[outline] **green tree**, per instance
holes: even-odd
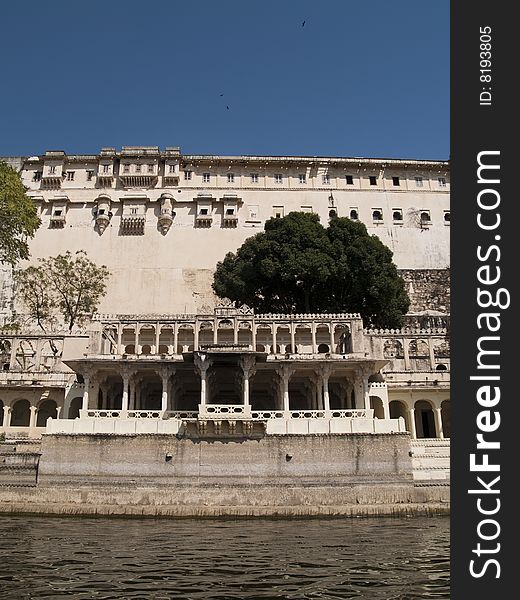
[[[281,219],[271,219],[265,223],[265,231],[246,240],[236,253],[228,253],[223,261],[218,263],[214,278],[213,288],[217,295],[252,306],[259,312],[307,312],[326,308],[322,303],[323,287],[330,278],[334,267],[330,252],[330,244],[325,230],[320,223],[317,215],[293,212]]]
[[[26,194],[26,190],[16,170],[0,160],[0,262],[15,265],[19,260],[28,258],[29,252],[27,239],[33,237],[40,223],[34,203]]]
[[[294,212],[281,219],[271,219],[265,223],[265,231],[246,240],[236,253],[228,253],[223,261],[219,262],[214,276],[213,289],[218,296],[251,306],[258,312],[360,312],[366,326],[381,327],[399,327],[409,307],[409,301],[404,284],[392,259],[392,252],[375,236],[369,235],[364,225],[346,218],[333,218],[328,228],[321,226],[318,215]]]
[[[392,261],[393,253],[375,235],[369,235],[364,224],[345,218],[331,219],[327,232],[335,266],[333,275],[325,290],[328,300],[328,311],[335,312],[346,310],[360,312],[365,325],[381,328],[400,327],[410,304],[403,279],[398,274],[396,266]]]
[[[53,325],[61,318],[71,331],[75,324],[81,324],[92,316],[106,292],[106,283],[109,273],[106,266],[98,266],[88,258],[84,251],[77,251],[74,255],[69,250],[65,254],[38,260],[40,264],[20,271],[16,274],[17,294],[24,305],[30,318],[36,321],[44,332],[49,325]]]

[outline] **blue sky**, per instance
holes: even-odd
[[[449,159],[449,1],[421,2],[414,0],[320,0],[278,0],[122,1],[35,0],[2,4],[2,91],[0,95],[0,155],[32,155],[50,149],[76,153],[97,153],[102,146],[140,145],[179,146],[184,153],[386,157],[432,159]]]

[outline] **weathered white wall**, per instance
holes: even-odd
[[[250,236],[262,231],[265,221],[273,216],[274,207],[283,206],[284,213],[309,209],[318,214],[323,224],[328,222],[331,203],[339,216],[349,216],[351,209],[357,209],[360,220],[392,250],[397,267],[407,269],[438,269],[449,267],[449,225],[443,218],[449,207],[449,184],[447,163],[393,161],[392,167],[375,164],[362,168],[353,161],[339,166],[325,158],[319,165],[301,158],[282,161],[276,158],[265,157],[262,162],[244,157],[239,158],[177,157],[178,185],[164,185],[165,164],[158,158],[125,158],[110,159],[116,175],[111,187],[100,188],[95,176],[88,182],[87,169],[98,173],[98,164],[107,160],[94,157],[42,157],[24,162],[22,178],[39,207],[42,224],[30,245],[32,260],[66,251],[85,250],[96,263],[106,265],[112,273],[107,294],[100,307],[100,312],[139,313],[193,313],[213,304],[215,300],[211,290],[212,275],[217,263],[230,251],[234,251]],[[156,186],[148,189],[124,188],[117,175],[125,161],[130,161],[132,172],[138,162],[145,174],[148,163],[153,163],[159,175]],[[143,235],[123,235],[120,230],[121,215],[130,200],[144,205],[146,222]],[[46,189],[37,181],[33,181],[35,171],[42,171],[46,176],[52,163],[58,172],[74,171],[74,181],[63,179],[59,189]],[[101,235],[95,227],[96,200],[102,193],[109,196],[113,215],[107,228]],[[208,228],[195,228],[198,194],[212,194],[212,225]],[[223,195],[235,194],[239,198],[237,228],[222,228]],[[173,196],[174,221],[167,233],[163,234],[158,225],[162,193]],[[50,228],[51,213],[65,200],[66,220],[63,228]],[[421,228],[417,217],[420,210],[430,210],[431,224]],[[374,209],[383,210],[383,222],[375,224],[371,216]],[[392,220],[393,210],[398,208],[404,213],[402,225]],[[378,176],[378,186],[370,186],[368,175]],[[353,174],[353,185],[347,185],[344,174]],[[393,186],[392,176],[400,176],[400,187]],[[251,173],[258,173],[258,183],[251,183]],[[184,179],[184,170],[192,170],[191,179]],[[422,186],[418,187],[414,177],[423,176]],[[210,183],[204,183],[203,173],[210,173]],[[300,183],[299,173],[306,173],[306,183]],[[257,218],[251,218],[251,211],[258,206]],[[234,173],[234,182],[228,183],[228,173]],[[276,183],[275,176],[282,174],[282,183]],[[439,182],[439,176],[446,178],[446,186]],[[330,180],[325,183],[323,177],[328,174]]]

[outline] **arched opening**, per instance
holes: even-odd
[[[354,209],[353,208],[350,212],[350,219],[353,220],[358,220],[358,211]]]
[[[140,371],[133,376],[130,385],[129,410],[161,410],[162,385],[162,380],[154,371]]]
[[[250,389],[249,393],[250,403],[253,410],[258,411],[267,410],[272,411],[278,409],[278,390],[277,383],[272,371],[258,371],[250,380]]]
[[[152,348],[155,344],[155,327],[150,325],[142,325],[139,330],[138,342],[139,346],[137,349],[138,353],[141,354],[148,355],[152,353]]]
[[[316,326],[316,340],[318,354],[319,353],[331,352],[330,347],[331,339],[329,327],[327,324],[321,324]],[[327,349],[320,351],[320,347],[324,348],[326,345]]]
[[[171,407],[175,410],[197,411],[200,402],[201,386],[201,379],[199,374],[194,367],[193,368],[178,369],[171,381],[171,392],[172,396],[170,402]],[[208,392],[209,384],[206,388]]]
[[[123,353],[130,354],[136,354],[135,341],[136,337],[135,336],[135,328],[127,326],[122,329],[121,338],[121,344],[123,347]]]
[[[3,407],[4,409],[4,404],[2,400],[0,400],[0,426],[4,425],[3,424],[4,414]]]
[[[312,333],[310,327],[303,325],[297,325],[295,329],[295,337],[296,351],[297,353],[312,354]]]
[[[82,406],[82,397],[74,397],[70,403],[68,411],[68,419],[74,419],[79,418],[80,412],[80,410]]]
[[[178,331],[178,338],[176,354],[181,354],[184,352],[190,352],[189,347],[193,348],[194,340],[194,333],[193,328],[189,325],[180,325]]]
[[[14,403],[12,408],[11,419],[11,426],[25,427],[29,427],[30,421],[30,404],[28,400],[19,400]]]
[[[447,366],[444,364],[439,364],[437,365],[436,366],[436,370],[439,371],[447,371]]]
[[[217,340],[219,344],[225,344],[230,345],[234,343],[234,325],[232,321],[228,319],[222,319],[218,324],[217,336]]]
[[[370,406],[372,410],[373,408],[374,413],[374,417],[380,419],[384,419],[384,411],[382,399],[376,396],[370,396]]]
[[[441,418],[442,422],[443,434],[445,438],[451,438],[451,413],[450,400],[444,400],[441,404]]]
[[[288,326],[278,326],[276,335],[277,343],[277,353],[287,353],[291,352],[291,341],[290,330]]]
[[[256,331],[256,347],[257,351],[270,352],[272,343],[272,337],[271,328],[267,327],[257,326]],[[258,350],[259,348],[263,348],[263,350]]]
[[[252,334],[250,324],[246,322],[239,323],[238,336],[238,343],[241,345],[245,345],[252,346]]]
[[[174,336],[173,327],[169,326],[164,326],[160,329],[159,342],[159,354],[170,354],[170,348],[173,354],[176,350],[173,348],[174,342]]]
[[[57,418],[57,405],[55,401],[50,399],[44,401],[39,405],[38,409],[36,425],[38,427],[45,427],[49,417],[55,419]]]
[[[384,343],[383,352],[385,358],[404,358],[404,352],[402,343],[396,339],[387,339]]]
[[[350,328],[340,325],[336,327],[336,333],[338,337],[338,344],[337,349],[340,354],[349,354],[352,350]]]
[[[9,371],[10,366],[11,344],[10,340],[2,339],[0,342],[0,364],[2,371]]]
[[[208,384],[206,390],[208,404],[229,405],[237,405],[242,404],[242,370],[237,364],[233,364],[224,360],[221,361],[215,360],[209,369],[208,374]]]
[[[213,323],[210,321],[204,321],[199,324],[199,346],[206,347],[213,344],[214,337],[213,328]]]
[[[323,344],[319,344],[317,350],[318,348],[318,353],[322,354],[330,352],[329,351],[329,345],[327,344],[321,343]]]
[[[411,430],[408,414],[408,410],[406,405],[404,402],[397,400],[392,400],[389,404],[390,418],[393,419],[403,418],[405,422],[406,431],[410,432]]]
[[[415,419],[417,438],[436,438],[437,434],[435,426],[435,422],[432,405],[428,401],[420,400],[415,403]]]

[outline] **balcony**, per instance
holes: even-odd
[[[111,187],[113,182],[115,178],[114,174],[111,172],[99,172],[97,175],[97,182],[100,187]]]
[[[61,228],[65,227],[66,219],[65,215],[60,214],[62,215],[52,215],[50,218],[50,225],[49,223],[50,228]]]
[[[152,173],[140,174],[132,174],[124,173],[120,174],[119,178],[123,186],[129,188],[148,188],[155,187],[157,182],[158,178],[157,174]]]
[[[145,216],[133,215],[122,215],[120,227],[123,234],[130,235],[144,235],[145,220]]]
[[[198,227],[203,228],[207,228],[211,227],[213,219],[212,215],[210,214],[206,214],[198,213],[195,219],[195,226]]]
[[[179,183],[179,177],[178,173],[172,172],[174,173],[166,173],[163,177],[163,182],[164,186],[177,186]]]
[[[55,174],[46,174],[41,179],[41,187],[45,189],[56,189],[61,188],[62,176]]]
[[[226,228],[236,228],[238,223],[238,216],[235,214],[230,214],[228,215],[224,215],[222,219],[222,226]]]

